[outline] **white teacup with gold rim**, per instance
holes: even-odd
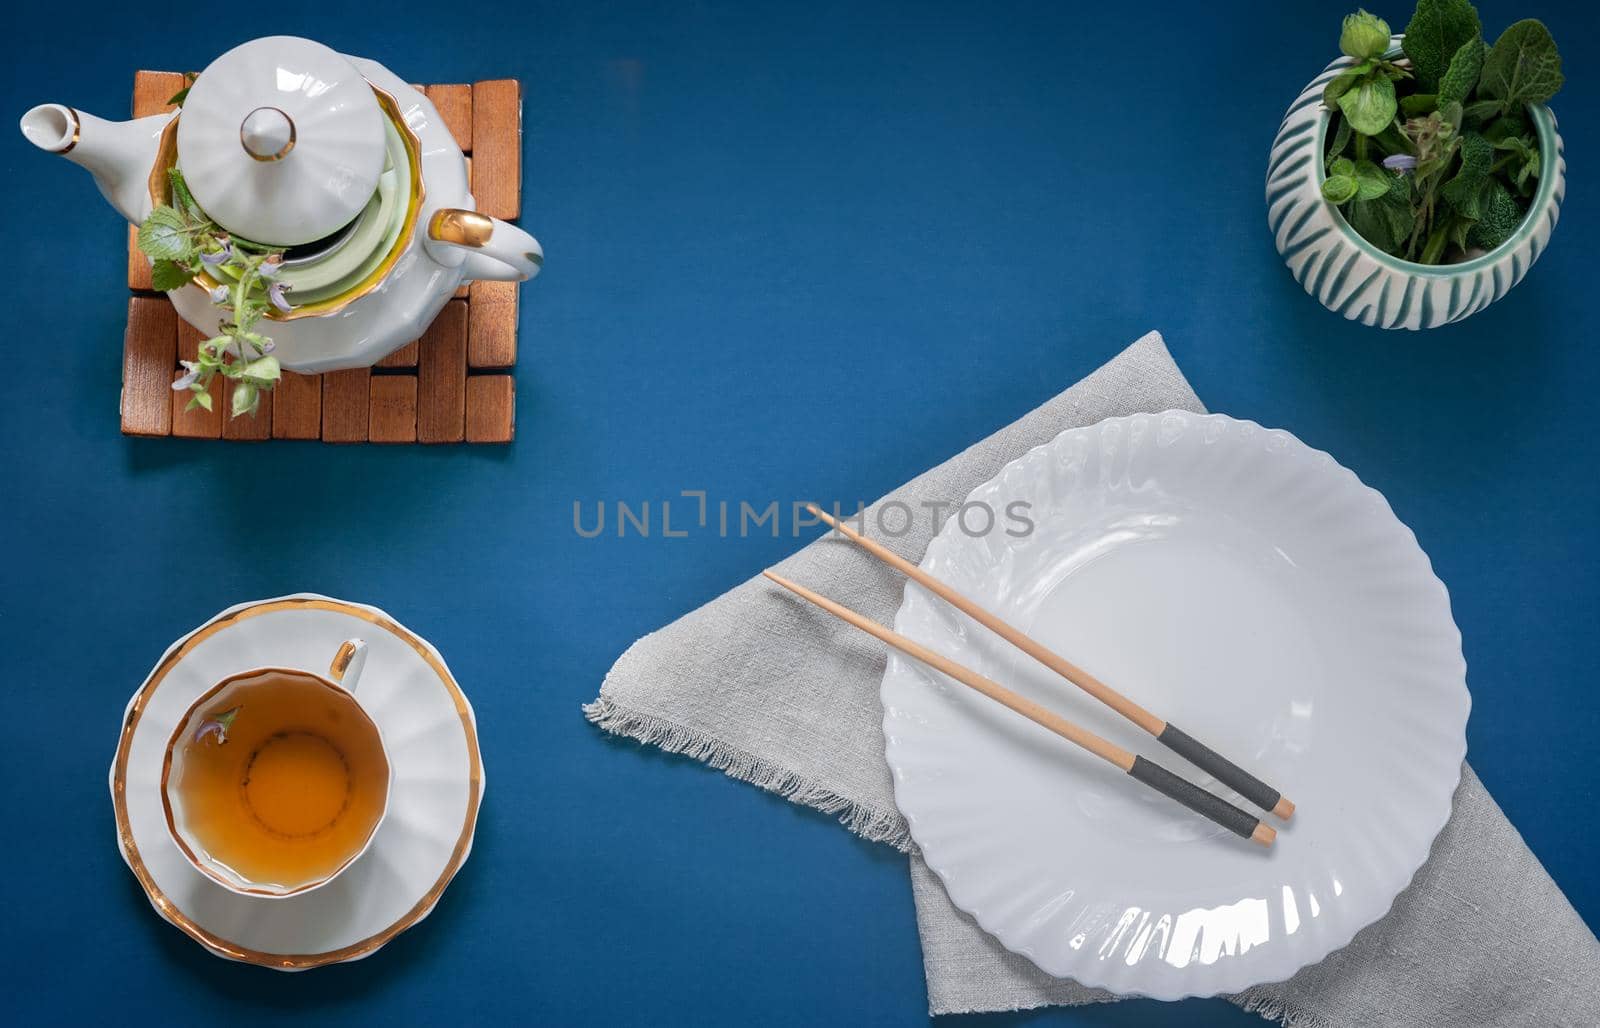
[[[276,36],[252,40],[221,55],[196,77],[179,109],[125,122],[109,122],[58,103],[36,105],[20,119],[26,139],[89,169],[105,198],[136,226],[172,198],[168,169],[179,169],[199,208],[233,240],[284,252],[281,279],[287,308],[270,308],[263,327],[281,367],[304,374],[367,366],[419,337],[465,280],[530,280],[543,266],[541,245],[522,228],[475,211],[463,152],[425,95],[376,62],[344,55],[310,39]],[[207,337],[216,334],[224,317],[211,292],[228,282],[225,264],[204,271],[168,294],[181,316]]]
[[[196,870],[241,896],[277,898],[299,895],[326,885],[352,866],[370,847],[388,810],[393,776],[382,733],[354,694],[366,659],[366,643],[350,638],[338,648],[326,676],[294,668],[264,667],[231,674],[202,694],[179,721],[167,745],[161,782],[163,808],[173,840]]]

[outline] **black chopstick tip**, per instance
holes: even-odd
[[[1156,736],[1158,741],[1237,792],[1253,805],[1286,820],[1294,812],[1294,804],[1286,800],[1281,793],[1170,722],[1166,722],[1163,728]]]

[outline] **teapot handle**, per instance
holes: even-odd
[[[537,240],[519,227],[475,211],[444,207],[434,213],[427,226],[428,240],[467,250],[464,278],[506,281],[523,281],[535,277],[542,268],[543,251]]]

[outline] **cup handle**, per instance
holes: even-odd
[[[433,243],[460,248],[468,251],[463,273],[466,279],[505,281],[524,281],[535,277],[542,268],[543,251],[537,240],[519,227],[474,211],[443,207],[434,213],[428,224],[427,237]]]
[[[367,655],[367,644],[359,638],[351,638],[341,644],[329,667],[329,677],[350,693],[354,693],[365,664]]]

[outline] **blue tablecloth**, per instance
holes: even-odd
[[[1288,429],[1334,455],[1386,494],[1449,584],[1470,668],[1472,764],[1583,915],[1600,918],[1600,882],[1586,810],[1599,717],[1590,644],[1600,612],[1594,304],[1596,33],[1587,5],[1561,0],[1479,4],[1491,31],[1528,14],[1548,21],[1571,75],[1555,106],[1568,140],[1569,200],[1549,252],[1510,297],[1463,324],[1420,336],[1347,325],[1302,294],[1272,250],[1261,200],[1266,150],[1286,104],[1333,54],[1346,4],[1135,5],[630,3],[334,6],[285,2],[224,8],[32,4],[9,15],[6,111],[49,99],[120,117],[135,67],[195,68],[251,34],[305,33],[426,82],[516,75],[526,83],[524,222],[547,246],[547,272],[522,294],[518,440],[510,449],[240,445],[121,438],[116,413],[125,283],[121,225],[82,172],[0,132],[8,203],[4,221],[3,523],[9,550],[0,620],[7,706],[0,733],[8,901],[0,932],[7,1010],[20,1022],[255,1021],[293,1014],[304,1023],[437,1023],[464,1017],[558,1023],[915,1024],[927,1016],[904,860],[813,815],[683,762],[602,737],[578,713],[625,645],[800,545],[789,537],[580,538],[573,504],[660,502],[697,489],[715,500],[870,499],[1053,395],[1149,328],[1159,328],[1208,407]],[[155,917],[116,853],[105,776],[124,702],[168,641],[232,602],[308,589],[382,605],[442,648],[477,707],[490,786],[473,857],[430,920],[364,963],[291,977],[218,961]],[[1219,1001],[1139,1002],[1024,1018],[1050,1024],[1249,1024],[1255,1020]],[[1410,3],[1380,9],[1399,29]]]

